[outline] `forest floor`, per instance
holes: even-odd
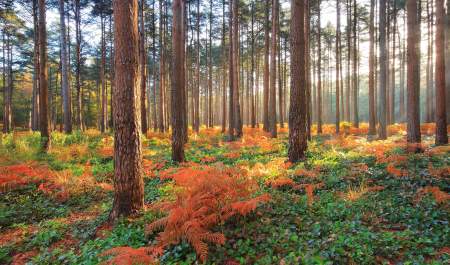
[[[168,134],[151,133],[143,141],[145,196],[147,210],[138,217],[122,220],[114,226],[105,223],[112,205],[113,189],[113,137],[92,130],[65,135],[56,132],[52,134],[52,147],[48,154],[39,153],[39,133],[21,132],[2,136],[0,144],[0,264],[98,264],[111,259],[111,253],[118,255],[115,260],[124,264],[133,260],[145,262],[147,246],[158,246],[158,241],[166,241],[156,262],[163,264],[196,264],[198,255],[207,254],[206,263],[211,264],[449,264],[450,258],[450,194],[450,146],[434,147],[433,124],[422,125],[423,141],[420,153],[407,153],[404,124],[389,127],[390,138],[384,141],[367,141],[367,124],[358,129],[343,126],[344,135],[334,136],[334,126],[325,126],[325,135],[315,136],[309,143],[306,162],[295,164],[286,163],[287,151],[287,129],[280,129],[279,139],[272,139],[259,129],[244,128],[244,138],[236,142],[228,142],[219,129],[202,129],[198,135],[191,135],[186,148],[187,163],[176,165],[170,162],[170,139]],[[162,218],[166,221],[164,234],[147,226]],[[167,237],[172,231],[180,242],[174,246]],[[191,227],[195,224],[202,235],[192,238]],[[164,219],[164,210],[177,221]],[[119,248],[114,253],[106,250],[126,246],[139,249]]]

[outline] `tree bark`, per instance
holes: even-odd
[[[445,39],[446,43],[445,52],[446,82],[446,98],[447,124],[449,124],[450,122],[450,1],[447,1],[447,9],[446,20]]]
[[[104,15],[102,12],[101,17],[101,60],[100,71],[101,93],[101,106],[100,111],[101,109],[100,120],[101,120],[100,129],[101,132],[104,133],[107,127],[107,101],[106,80],[105,75],[106,57],[106,53],[105,30],[105,22]]]
[[[376,135],[375,104],[375,93],[374,89],[375,85],[374,74],[375,70],[374,59],[375,55],[374,48],[374,18],[375,0],[371,0],[370,5],[370,11],[369,34],[370,41],[369,54],[369,128],[368,135]]]
[[[225,40],[226,36],[225,21],[225,0],[223,0],[222,3],[222,53],[223,51],[222,58],[222,68],[223,66],[222,73],[222,133],[225,133],[226,129],[227,113],[226,101],[227,102],[226,81],[227,72],[226,67],[226,60],[227,56],[226,53]]]
[[[354,113],[353,125],[354,127],[359,128],[359,119],[358,102],[359,86],[357,70],[358,66],[358,52],[359,54],[357,43],[358,36],[357,33],[358,27],[357,29],[358,21],[357,2],[354,0],[354,4],[353,17],[354,15],[353,24],[353,78],[353,102],[352,100]]]
[[[317,133],[320,134],[322,133],[322,75],[321,70],[322,66],[321,63],[322,59],[321,40],[322,40],[321,35],[321,13],[320,8],[321,0],[317,0],[318,6],[318,21],[317,36],[318,40],[317,41],[318,49],[317,70],[317,76],[318,80],[317,85]]]
[[[252,12],[251,19],[251,59],[250,57],[251,63],[250,79],[251,93],[251,115],[251,127],[254,128],[256,127],[256,120],[255,99],[255,89],[254,85],[255,57],[255,39],[254,28],[255,16],[254,11],[255,13],[255,8],[254,6],[255,4],[252,0],[251,5],[251,14]]]
[[[270,0],[266,0],[266,11],[265,9],[266,14],[264,27],[265,29],[264,56],[263,91],[263,127],[264,131],[269,132],[269,95],[269,79],[270,81],[269,72],[269,54],[270,50],[269,21]]]
[[[32,131],[39,131],[39,76],[40,76],[39,72],[40,68],[39,63],[39,38],[38,15],[38,0],[33,0],[33,5],[32,7],[33,11],[34,37],[34,51],[33,62],[34,66],[33,81],[32,109]]]
[[[80,0],[74,0],[75,25],[76,37],[76,43],[75,47],[76,57],[76,120],[75,118],[79,130],[84,130],[83,123],[82,97],[81,78],[81,20],[81,13]]]
[[[233,77],[233,111],[235,116],[234,119],[234,126],[236,135],[239,139],[242,135],[242,122],[240,102],[240,95],[239,91],[240,75],[239,68],[240,60],[239,53],[240,49],[239,42],[239,18],[238,14],[239,0],[232,0],[233,3],[232,8],[233,35],[233,65],[234,63],[233,70],[234,70]]]
[[[68,69],[67,46],[66,32],[65,21],[65,15],[64,0],[59,0],[60,21],[61,33],[60,31],[61,53],[61,68],[62,88],[63,106],[64,112],[63,110],[64,130],[65,133],[72,133],[72,124],[71,120],[72,116],[71,111],[71,93],[69,85],[68,74]]]
[[[306,81],[307,113],[307,139],[310,140],[312,139],[312,117],[313,109],[311,92],[312,88],[311,75],[311,65],[310,32],[311,31],[310,26],[310,15],[311,17],[310,2],[305,0],[304,14],[304,18],[305,22],[304,21],[305,35],[305,53]],[[287,70],[287,58],[286,53],[287,49],[287,39],[285,42],[285,48],[284,52],[285,56],[285,69],[284,73],[285,77],[284,79],[285,93],[285,98],[287,98],[287,90],[286,86],[287,78],[286,74]]]
[[[161,0],[159,2],[160,13],[159,34],[160,51],[159,70],[159,88],[158,117],[158,127],[160,132],[165,132],[165,123],[164,119],[166,114],[164,106],[165,102],[165,51],[164,44],[165,46],[164,35],[164,22],[163,1]]]
[[[142,133],[145,135],[148,129],[147,120],[146,97],[146,90],[147,78],[146,71],[147,67],[146,65],[145,32],[145,18],[144,14],[145,10],[145,1],[141,0],[140,7],[140,29],[139,34],[140,32],[139,45],[139,60],[141,80],[140,89],[141,96],[140,100],[141,110],[141,125]]]
[[[228,73],[229,79],[229,107],[228,111],[229,113],[228,117],[229,124],[228,133],[230,142],[235,140],[235,119],[238,117],[235,117],[235,113],[234,102],[235,104],[234,84],[235,80],[234,79],[235,72],[234,68],[234,42],[233,38],[234,38],[233,28],[234,24],[233,21],[235,18],[233,15],[233,1],[235,0],[230,0],[229,5],[229,11],[231,15],[229,21],[229,43],[230,41],[229,50],[229,69]]]
[[[437,145],[441,145],[448,144],[447,126],[446,107],[450,107],[450,106],[446,106],[446,97],[445,68],[445,58],[444,54],[445,48],[445,34],[444,30],[445,26],[445,21],[444,0],[436,0],[436,42],[435,40],[436,48],[436,70],[435,74],[436,86],[436,136],[435,141]]]
[[[48,89],[47,54],[47,44],[46,21],[46,13],[45,0],[39,0],[39,37],[40,71],[39,86],[40,94],[39,92],[40,102],[40,123],[41,141],[42,149],[45,153],[49,149],[50,145],[50,134],[48,120]]]
[[[195,77],[196,75],[196,80],[194,88],[194,115],[193,128],[196,133],[200,132],[199,131],[200,123],[200,67],[200,0],[197,0],[197,7],[196,30],[197,37],[196,50],[196,70]]]
[[[420,85],[420,19],[418,13],[418,3],[414,0],[407,0],[407,25],[408,27],[407,62],[408,67],[407,72],[407,111],[408,115],[407,124],[407,143],[421,143],[420,124],[420,107],[419,103]]]
[[[335,90],[336,98],[335,103],[336,101],[335,108],[335,130],[336,134],[339,134],[340,130],[340,76],[340,66],[339,62],[340,52],[339,48],[340,30],[340,0],[336,0],[337,20],[336,38],[335,42],[336,62],[336,72],[335,70],[336,77],[335,81],[336,85]]]
[[[276,114],[277,116],[276,107],[276,85],[277,73],[276,68],[277,64],[276,56],[277,58],[277,51],[278,29],[278,17],[279,15],[278,0],[272,0],[272,25],[271,54],[270,61],[271,59],[270,68],[270,82],[269,105],[269,113],[270,129],[270,133],[272,138],[277,138],[277,129]]]
[[[380,139],[387,139],[387,123],[386,100],[387,70],[388,66],[387,57],[386,29],[386,0],[380,0],[380,8],[379,13],[380,29],[379,27],[380,35],[380,43],[379,47],[380,51],[380,60],[379,89],[378,112],[379,128],[378,135]]]
[[[292,53],[291,72],[291,89],[290,98],[289,121],[289,145],[288,156],[290,162],[297,162],[304,159],[307,146],[306,123],[306,111],[305,107],[307,102],[306,94],[306,80],[305,49],[305,29],[304,25],[305,21],[304,17],[305,9],[305,4],[304,0],[292,0],[291,3],[292,7],[291,22],[291,49]]]
[[[185,46],[184,23],[184,0],[174,0],[172,6],[173,16],[172,39],[173,52],[172,61],[171,103],[172,113],[172,160],[178,162],[184,162],[184,125],[183,114],[186,108],[180,107],[184,105],[183,95],[185,87],[185,63],[184,52]]]
[[[137,0],[115,0],[113,3],[114,12],[115,50],[115,68],[116,70],[115,81],[116,86],[114,92],[114,122],[115,130],[114,163],[114,184],[115,190],[113,206],[110,215],[110,220],[114,221],[121,216],[127,216],[137,213],[143,209],[144,203],[144,188],[142,174],[142,165],[141,142],[139,87],[140,83],[139,64],[139,44],[138,21],[138,4]]]

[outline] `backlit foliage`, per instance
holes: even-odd
[[[204,261],[208,253],[208,243],[221,245],[225,243],[225,237],[222,233],[212,231],[215,226],[224,222],[235,216],[244,216],[255,210],[259,203],[266,202],[271,198],[266,194],[255,197],[251,196],[259,189],[256,182],[246,177],[241,170],[217,166],[196,166],[190,165],[190,167],[183,167],[162,172],[159,178],[173,180],[177,189],[175,201],[163,201],[152,206],[153,209],[157,209],[167,213],[168,215],[148,225],[146,229],[147,233],[162,229],[157,238],[157,248],[164,248],[186,240],[195,250],[200,259]]]
[[[116,247],[106,251],[101,254],[103,256],[112,256],[114,257],[103,264],[118,265],[125,265],[142,264],[149,265],[158,264],[155,258],[153,258],[153,249],[149,247],[132,248],[130,247]]]
[[[450,194],[440,190],[440,188],[435,186],[427,186],[418,190],[418,200],[420,200],[423,196],[427,194],[431,194],[437,203],[446,203],[450,198]]]

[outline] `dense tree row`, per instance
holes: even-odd
[[[343,120],[358,128],[360,121],[369,121],[369,134],[386,140],[388,125],[398,122],[408,122],[408,143],[420,143],[421,106],[423,102],[423,122],[436,122],[436,144],[448,143],[447,129],[450,81],[450,3],[445,9],[443,0],[413,1],[300,0],[242,1],[129,0],[125,1],[95,0],[52,1],[31,0],[20,3],[4,0],[0,6],[3,106],[3,132],[10,132],[16,125],[41,132],[44,150],[50,146],[50,132],[59,126],[65,133],[95,127],[102,132],[112,129],[115,134],[115,176],[116,196],[112,217],[135,212],[142,207],[140,135],[152,130],[166,133],[171,127],[173,160],[180,162],[185,160],[183,148],[188,139],[188,127],[197,133],[201,126],[211,127],[220,125],[231,141],[243,136],[243,126],[260,127],[276,138],[278,129],[289,123],[289,160],[295,162],[303,159],[312,125],[317,124],[317,133],[322,133],[322,123],[335,123],[338,134]],[[28,101],[19,108],[28,115],[16,116],[15,105],[24,99],[13,100],[13,96],[21,87],[23,96],[27,81],[32,84]],[[336,21],[323,26],[323,9],[336,14]],[[58,23],[49,25],[48,14],[59,17]],[[422,36],[426,36],[426,54],[421,50]],[[96,27],[89,35],[85,33],[86,27]],[[368,73],[362,63],[367,56]],[[28,11],[33,21],[24,21]],[[426,58],[426,67],[421,67],[422,58]],[[363,49],[368,44],[368,53]],[[425,80],[421,74],[425,69]]]

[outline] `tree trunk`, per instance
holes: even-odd
[[[193,128],[196,133],[200,132],[199,131],[200,123],[200,67],[200,0],[197,0],[197,9],[196,30],[197,37],[196,50],[196,72],[195,77],[196,75],[196,80],[194,88],[194,115]]]
[[[336,7],[337,13],[337,23],[336,38],[335,42],[336,58],[336,72],[335,70],[336,77],[336,81],[335,79],[336,86],[335,90],[336,98],[335,103],[336,101],[335,108],[335,128],[336,134],[339,134],[340,130],[340,77],[340,66],[339,62],[340,52],[339,48],[340,30],[340,0],[337,0],[336,3],[337,9]]]
[[[359,120],[358,101],[359,85],[357,72],[358,60],[358,52],[359,54],[357,43],[357,30],[358,16],[356,0],[354,0],[354,8],[353,13],[354,17],[353,22],[353,103],[353,107],[354,115],[353,126],[357,128],[359,128]]]
[[[39,131],[39,78],[40,74],[39,73],[40,68],[39,63],[39,40],[38,13],[38,9],[37,0],[33,0],[33,14],[34,34],[33,39],[34,37],[34,51],[33,62],[34,66],[33,81],[32,109],[32,131]]]
[[[153,11],[152,18],[152,46],[153,70],[152,72],[153,76],[153,107],[152,105],[153,111],[153,131],[157,132],[158,126],[157,104],[157,75],[158,75],[156,63],[156,12],[155,5],[156,1],[153,1],[152,7]]]
[[[47,151],[50,145],[50,134],[48,120],[48,83],[47,60],[47,44],[46,21],[46,13],[45,0],[39,0],[39,37],[40,71],[39,86],[40,94],[39,92],[40,102],[40,122],[41,142],[43,151]]]
[[[230,16],[229,23],[229,39],[230,43],[229,48],[229,92],[229,127],[228,132],[230,141],[235,141],[235,119],[238,117],[235,117],[235,110],[234,105],[235,101],[234,86],[234,81],[235,83],[234,77],[235,73],[234,68],[234,42],[233,37],[234,39],[233,26],[234,26],[233,21],[235,18],[233,15],[233,1],[235,0],[230,0],[229,5]]]
[[[142,133],[145,135],[148,129],[147,120],[146,97],[146,86],[147,82],[146,69],[147,69],[146,62],[145,36],[145,18],[144,14],[145,6],[145,1],[141,0],[140,7],[140,23],[139,54],[139,60],[141,80],[140,89],[141,96],[140,100],[141,110],[141,125]]]
[[[345,112],[345,119],[348,121],[352,120],[351,119],[351,115],[350,108],[351,104],[350,99],[352,83],[351,80],[351,64],[352,46],[351,37],[352,27],[350,26],[352,21],[352,4],[351,0],[346,0],[347,20],[347,37],[347,67],[346,88],[346,92],[345,99],[346,97]]]
[[[272,33],[271,46],[270,80],[269,106],[269,111],[270,131],[272,139],[277,137],[276,106],[276,86],[277,72],[276,65],[277,61],[276,59],[277,55],[278,25],[279,8],[278,7],[278,0],[272,0]]]
[[[317,39],[318,37],[317,43],[318,47],[317,76],[318,80],[317,85],[317,134],[321,134],[322,132],[322,75],[321,70],[322,66],[321,63],[322,59],[321,36],[321,12],[320,10],[321,0],[318,0],[318,18]]]
[[[446,70],[446,100],[447,124],[450,124],[450,1],[447,1],[447,7],[446,24],[445,35],[446,41],[445,54],[446,66],[445,64]]]
[[[184,22],[184,0],[174,0],[172,5],[173,15],[172,40],[173,51],[172,64],[171,100],[172,116],[172,160],[178,162],[184,162],[184,123],[183,116],[185,111],[184,105],[183,95],[185,87],[185,64],[184,51],[185,47]]]
[[[107,127],[107,101],[106,80],[105,76],[106,54],[105,32],[105,27],[104,16],[105,15],[101,14],[101,61],[100,70],[101,92],[101,123],[100,130],[103,134],[104,133]]]
[[[254,27],[255,17],[254,13],[255,9],[254,6],[255,4],[252,0],[251,5],[251,14],[252,12],[251,19],[251,59],[250,57],[251,63],[250,79],[251,93],[251,104],[250,102],[251,108],[251,127],[254,128],[256,127],[256,120],[255,99],[255,89],[254,85],[255,57],[255,40]]]
[[[305,45],[305,28],[304,24],[305,2],[302,0],[292,0],[291,2],[293,6],[291,8],[292,12],[291,19],[291,49],[292,53],[291,72],[291,91],[290,98],[289,121],[289,145],[288,156],[290,162],[297,162],[304,159],[307,146],[306,123],[306,111],[305,107],[307,102],[306,84]]]
[[[448,143],[447,126],[446,107],[450,107],[450,106],[446,106],[446,94],[445,87],[446,89],[445,76],[445,58],[444,54],[445,48],[445,21],[444,0],[436,0],[436,69],[435,77],[436,81],[436,136],[435,141],[437,145],[443,145]]]
[[[369,56],[369,130],[368,135],[376,135],[375,106],[374,82],[374,74],[375,70],[374,59],[375,56],[374,51],[374,18],[375,0],[371,0],[370,5],[370,11],[369,34],[370,41]]]
[[[263,90],[263,127],[264,131],[269,132],[269,95],[269,79],[270,81],[269,72],[269,54],[270,50],[269,23],[270,0],[266,0],[266,15],[264,27],[265,29],[264,59]]]
[[[242,122],[240,102],[240,95],[239,90],[240,76],[239,67],[240,62],[239,35],[239,18],[238,14],[239,0],[232,0],[233,4],[232,8],[233,36],[233,64],[234,64],[233,68],[234,72],[233,77],[233,98],[234,116],[235,114],[234,121],[234,126],[237,138],[238,137],[239,139],[242,135]]]
[[[405,122],[406,111],[405,102],[405,78],[406,72],[405,74],[406,66],[405,68],[406,62],[406,42],[405,37],[404,37],[402,43],[401,59],[400,76],[400,87],[399,104],[400,112],[399,110],[400,116],[400,122]],[[406,36],[406,15],[404,15],[403,17],[404,25],[403,37],[404,36]]]
[[[379,89],[378,112],[379,128],[378,135],[380,139],[387,139],[387,123],[386,100],[387,70],[388,66],[387,57],[386,29],[386,0],[380,0],[379,20],[380,26],[379,30],[380,32],[380,47],[379,45],[380,53],[380,60]]]
[[[208,58],[209,56],[208,65],[208,128],[212,128],[214,123],[213,118],[214,118],[213,109],[213,100],[212,79],[212,61],[213,57],[212,56],[212,29],[213,17],[212,19],[213,5],[212,0],[210,0],[210,4],[209,25],[209,45]]]
[[[425,122],[429,123],[433,121],[432,106],[433,76],[433,19],[432,1],[427,1],[427,23],[428,39],[427,43],[428,47],[427,51],[426,82],[426,92],[425,90],[426,101],[425,108],[426,106]],[[431,8],[430,6],[431,3]]]
[[[281,34],[278,34],[278,39],[277,43],[278,47],[277,51],[278,55],[278,59],[277,63],[278,67],[278,101],[279,109],[278,107],[279,113],[279,120],[280,128],[284,128],[284,113],[283,106],[284,108],[283,90],[282,83],[283,85],[282,74],[282,56],[281,52],[282,48]],[[277,22],[277,27],[278,27],[277,31],[280,32],[280,23],[279,18]]]
[[[311,76],[311,66],[310,43],[310,17],[311,13],[309,1],[306,1],[305,4],[304,18],[305,22],[304,21],[305,33],[305,50],[306,84],[307,109],[307,139],[311,140],[312,135],[311,131],[312,125],[312,114],[313,110],[311,94],[312,87]],[[284,80],[285,92],[285,99],[287,99],[287,87],[286,89],[287,78],[286,74],[287,70],[287,58],[286,53],[288,48],[287,45],[287,40],[285,40],[285,48],[284,52],[285,62]]]
[[[76,37],[76,48],[75,46],[76,54],[76,119],[76,123],[79,129],[83,131],[83,115],[82,104],[81,71],[81,21],[80,0],[74,0],[75,19]]]
[[[407,74],[407,111],[408,115],[407,124],[407,139],[408,143],[421,143],[420,124],[420,107],[419,103],[420,85],[420,19],[418,13],[418,3],[414,0],[407,0],[407,17],[408,35],[407,56],[408,60],[407,63],[408,67]]]
[[[222,68],[223,66],[222,73],[222,125],[222,133],[225,133],[226,129],[227,113],[226,101],[227,102],[226,81],[227,72],[226,67],[226,60],[227,56],[226,53],[225,40],[226,36],[225,21],[225,0],[223,0],[222,5],[222,53],[223,51],[222,58]]]
[[[165,111],[164,107],[165,101],[165,56],[164,25],[163,0],[159,1],[160,12],[159,35],[160,48],[159,73],[159,93],[158,112],[159,116],[158,117],[158,127],[160,132],[165,132],[165,120],[164,122],[165,115]]]
[[[391,72],[390,79],[391,77],[390,94],[390,102],[389,100],[390,108],[389,106],[390,111],[389,113],[390,117],[389,119],[391,123],[391,124],[395,124],[395,93],[396,87],[395,80],[396,69],[395,71],[396,61],[396,41],[397,19],[397,13],[395,5],[393,5],[393,15],[392,38],[392,61]]]
[[[114,150],[114,182],[115,192],[113,206],[110,215],[110,220],[114,221],[121,216],[127,216],[137,213],[143,209],[144,203],[144,188],[142,174],[142,165],[141,142],[139,87],[140,83],[139,64],[139,44],[138,21],[138,4],[137,0],[123,0],[119,1],[113,1],[114,14],[115,48],[115,62],[116,76],[115,74],[114,109],[115,143]]]

